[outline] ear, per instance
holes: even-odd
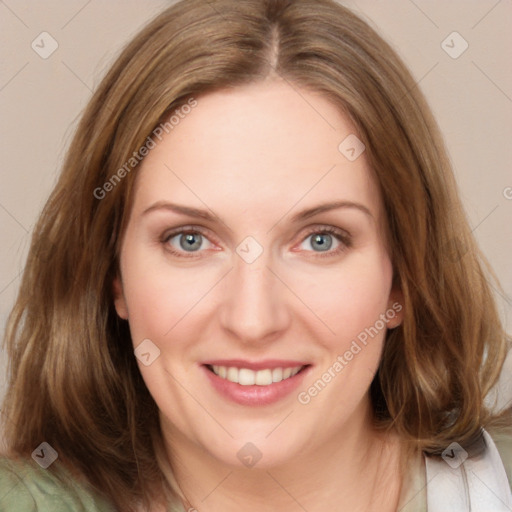
[[[398,284],[394,284],[389,296],[388,305],[388,309],[386,315],[388,319],[387,324],[387,328],[392,329],[398,327],[402,323],[404,315],[404,302],[402,290]]]
[[[122,283],[120,277],[116,276],[113,282],[114,305],[117,313],[119,317],[125,320],[128,320],[128,310],[125,298],[124,296]]]

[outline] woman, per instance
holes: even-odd
[[[508,347],[485,274],[486,266],[466,222],[440,134],[421,92],[400,59],[370,27],[346,9],[331,0],[213,0],[187,0],[169,7],[133,39],[106,76],[82,117],[58,183],[39,220],[5,339],[10,359],[10,383],[4,406],[6,448],[0,478],[4,510],[246,510],[343,510],[414,511],[448,509],[507,510],[511,499],[512,442],[510,409],[499,414],[483,401],[499,376]]]

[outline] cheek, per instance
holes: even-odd
[[[304,288],[309,288],[310,292],[308,296],[312,306],[329,329],[322,329],[322,335],[317,335],[316,342],[323,347],[323,354],[316,369],[305,382],[298,396],[299,403],[312,408],[307,410],[309,414],[321,416],[325,421],[324,428],[337,430],[341,418],[347,418],[358,406],[365,396],[379,366],[384,341],[387,330],[384,319],[391,311],[389,300],[392,278],[392,267],[387,254],[376,252],[364,256],[360,255],[356,258],[347,258],[337,271],[332,272],[323,279],[303,283]],[[327,418],[325,412],[327,408],[330,412]]]
[[[375,324],[381,314],[387,310],[392,277],[392,267],[386,252],[374,244],[365,250],[349,253],[338,265],[292,266],[281,270],[285,281],[291,283],[296,294],[306,306],[303,314],[296,310],[291,312],[299,323],[310,317],[315,324],[313,336],[325,345],[339,345],[340,351],[345,344]],[[123,281],[134,345],[146,338],[160,340],[173,336],[171,331],[180,332],[179,339],[186,339],[186,332],[194,325],[189,320],[200,312],[194,308],[199,305],[203,311],[216,309],[214,305],[208,303],[219,298],[213,289],[226,269],[199,265],[195,268],[174,266],[154,250],[143,250],[137,243],[128,243],[122,265]]]
[[[297,290],[299,294],[307,299],[307,304],[321,321],[320,326],[321,331],[326,333],[323,338],[324,344],[335,347],[340,350],[348,343],[362,333],[362,338],[367,329],[371,329],[378,322],[377,326],[379,330],[385,332],[379,319],[381,314],[385,313],[389,306],[389,296],[392,279],[392,267],[386,252],[370,251],[366,254],[354,254],[347,257],[341,264],[301,278]],[[323,322],[325,329],[321,327]]]
[[[156,251],[145,251],[128,245],[122,267],[124,291],[129,314],[129,322],[134,344],[140,339],[148,338],[161,341],[179,324],[180,329],[187,324],[181,320],[186,319],[188,313],[207,291],[208,276],[201,277],[200,273],[177,267],[173,268],[161,255],[155,256]]]

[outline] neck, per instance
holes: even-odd
[[[341,429],[335,437],[319,444],[313,440],[296,455],[285,463],[266,467],[237,467],[225,464],[173,429],[164,428],[164,436],[176,479],[189,503],[185,503],[185,510],[196,509],[205,512],[222,510],[226,512],[239,511],[243,504],[243,511],[282,510],[303,509],[313,512],[329,509],[355,512],[394,511],[398,503],[402,478],[399,464],[400,448],[397,436],[380,434],[372,428],[369,406],[361,417],[361,421]]]

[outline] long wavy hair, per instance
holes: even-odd
[[[488,284],[493,275],[474,240],[457,193],[451,165],[438,127],[416,82],[395,52],[367,23],[333,0],[182,0],[158,15],[127,45],[100,84],[86,108],[71,143],[59,179],[35,227],[19,293],[6,327],[5,344],[9,360],[8,388],[3,407],[7,455],[26,458],[44,440],[59,452],[59,462],[102,493],[120,510],[129,511],[163,493],[172,498],[181,495],[164,452],[157,407],[146,387],[135,360],[128,324],[115,314],[112,282],[118,273],[120,244],[132,202],[137,166],[125,167],[156,127],[193,98],[200,104],[202,94],[280,76],[292,86],[320,93],[350,118],[366,148],[365,154],[382,193],[389,230],[388,238],[395,281],[403,291],[405,316],[401,326],[388,332],[378,372],[370,388],[376,427],[395,430],[403,439],[428,454],[441,453],[454,439],[463,446],[471,444],[483,428],[504,420],[483,402],[498,378],[509,346]],[[111,178],[125,165],[121,180]]]

